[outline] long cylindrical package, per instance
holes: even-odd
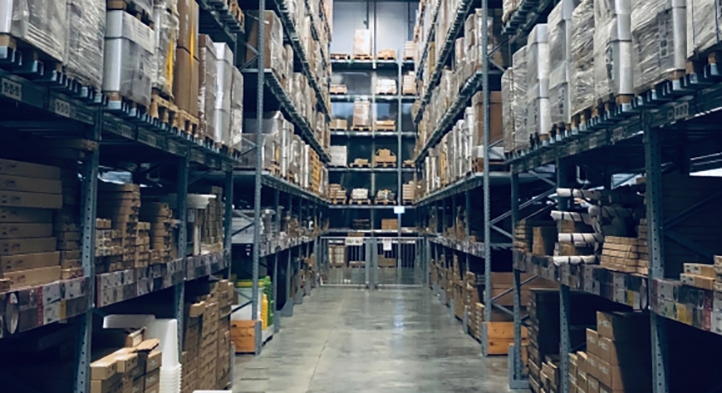
[[[103,65],[106,17],[105,3],[99,1],[91,0],[68,0],[67,9],[67,24],[68,28],[67,41],[67,57],[65,70],[68,75],[80,83],[99,89],[101,88],[103,80]]]
[[[714,46],[722,42],[722,7],[717,0],[686,0],[687,27],[687,57],[691,57],[702,54]]]
[[[244,87],[243,75],[238,68],[233,67],[231,94],[230,125],[229,146],[241,151],[243,123],[243,109]]]
[[[529,140],[530,130],[527,124],[528,120],[527,115],[528,110],[527,105],[527,74],[526,47],[522,47],[513,54],[513,65],[514,69],[512,81],[513,91],[512,106],[512,110],[514,114],[514,145],[516,150],[524,150],[529,148],[530,144]]]
[[[106,27],[104,59],[104,70],[103,91],[117,93],[125,98],[145,106],[150,104],[152,73],[155,48],[153,30],[131,15],[123,11],[108,11],[106,15]]]
[[[572,16],[572,26],[570,38],[570,50],[571,56],[569,62],[570,94],[571,109],[570,114],[575,115],[592,106],[594,102],[594,34],[595,30],[594,11],[594,0],[583,0],[575,9]]]
[[[0,5],[0,34],[9,34],[13,37],[21,39],[55,60],[62,63],[66,60],[66,51],[68,30],[67,9],[66,1],[28,0],[5,0]]]
[[[606,101],[615,96],[633,94],[631,27],[631,0],[618,0],[610,2],[609,0],[594,0],[595,23],[594,40],[594,59],[595,99]]]
[[[216,64],[218,57],[214,43],[208,35],[199,35],[199,98],[198,96],[199,117],[200,122],[205,126],[205,131],[206,135],[215,135],[215,109],[217,90],[216,84],[217,76],[217,68]]]
[[[687,51],[686,6],[684,0],[632,0],[631,30],[633,46],[632,52],[634,69],[633,80],[635,93],[639,94],[651,88],[660,82],[671,79],[676,71],[685,70]]]
[[[153,7],[155,40],[155,55],[152,86],[157,89],[167,94],[172,94],[176,49],[176,45],[179,29],[179,19],[169,11],[165,5]]]

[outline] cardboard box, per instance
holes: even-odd
[[[49,237],[53,235],[53,225],[50,223],[6,223],[4,224],[0,224],[0,239],[23,238],[28,238]]]
[[[3,278],[10,280],[10,285],[11,289],[15,289],[25,287],[49,283],[55,281],[60,280],[61,276],[61,266],[54,266],[52,267],[48,267],[14,272],[4,273]]]
[[[151,372],[147,372],[145,376],[145,391],[148,392],[149,387],[153,387],[159,384],[160,380],[160,368],[158,368]]]
[[[594,377],[588,374],[587,379],[587,388],[586,392],[589,393],[598,393],[600,392],[599,387],[599,381]]]
[[[398,219],[382,219],[381,222],[381,229],[388,230],[397,230],[398,228]]]
[[[0,205],[10,207],[22,207],[48,209],[60,209],[62,206],[62,194],[53,194],[0,190]]]
[[[598,340],[597,352],[595,354],[599,359],[608,363],[614,366],[625,365],[639,365],[649,363],[650,359],[646,356],[650,351],[650,345],[649,340],[641,340],[633,342],[615,342],[608,338],[601,336]]]
[[[132,384],[131,393],[144,393],[145,385],[145,378],[146,377],[142,376],[141,377],[134,379]]]
[[[490,106],[489,110],[490,116],[489,122],[490,128],[490,133],[489,138],[491,145],[503,139],[503,125],[502,96],[501,91],[490,91]],[[483,145],[483,126],[484,122],[483,117],[483,92],[477,92],[472,98],[472,103],[474,111],[475,124],[473,130],[472,140],[473,146],[478,146]]]
[[[90,364],[90,375],[91,380],[104,380],[108,379],[112,377],[118,372],[117,365],[117,361],[115,355],[111,354],[101,358],[95,361]]]
[[[160,368],[162,364],[162,352],[158,349],[154,349],[156,350],[151,351],[147,358],[146,362],[145,371],[146,373],[150,373],[155,370]]]
[[[60,264],[60,252],[45,252],[43,253],[22,254],[6,256],[0,256],[0,277],[5,273],[56,266]]]
[[[586,329],[586,338],[587,336],[586,345],[586,351],[591,354],[598,355],[598,343],[599,337],[597,331],[590,329]]]
[[[625,313],[617,312],[611,313],[597,312],[597,331],[599,336],[606,337],[614,341],[634,341],[638,340],[642,337],[648,337],[650,329],[649,324],[649,318],[643,314],[639,313]]]
[[[0,222],[7,223],[7,222],[14,223],[49,223],[53,222],[53,211],[45,209],[15,208],[17,207],[0,207]]]
[[[194,0],[178,0],[177,7],[179,18],[177,48],[182,48],[192,55],[198,57],[198,36],[199,14],[199,8],[197,2]]]
[[[173,86],[173,92],[175,104],[181,109],[190,112],[192,107],[191,100],[196,101],[196,117],[197,115],[197,95],[192,97],[192,91],[194,68],[197,74],[198,67],[194,61],[189,51],[179,46],[176,50],[176,55],[175,74]],[[196,82],[199,77],[196,74]]]
[[[600,360],[597,364],[597,373],[595,376],[600,385],[604,385],[615,391],[633,391],[637,390],[646,391],[651,387],[651,367],[647,367],[643,365],[634,365],[625,363],[623,367],[611,365],[607,362]]]
[[[54,180],[42,179],[20,176],[0,175],[0,189],[5,190],[29,192],[45,193],[60,194],[62,189],[60,180]]]
[[[34,178],[43,179],[60,180],[60,168],[49,166],[11,160],[0,159],[0,174],[7,175],[20,176]]]
[[[114,376],[108,379],[100,380],[90,380],[90,393],[117,393],[122,391],[123,380],[121,374],[115,374]]]
[[[11,239],[0,239],[0,255],[12,255],[25,254],[49,252],[56,250],[57,242],[55,237],[47,237],[43,238]]]

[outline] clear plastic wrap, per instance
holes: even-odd
[[[155,47],[153,30],[131,15],[122,11],[107,11],[107,16],[105,50],[104,55],[104,70],[103,91],[118,93],[125,98],[145,106],[150,104],[152,74]]]
[[[280,141],[287,122],[280,111],[263,112],[262,125],[262,145],[253,150],[243,155],[241,159],[241,166],[246,167],[254,167],[256,160],[256,154],[262,154],[262,158],[263,168],[270,169],[271,165],[278,162],[280,158]],[[257,144],[257,137],[256,133],[258,122],[257,117],[249,117],[244,118],[244,130],[242,137],[251,143],[249,148]]]
[[[390,78],[378,77],[376,80],[375,94],[386,95],[396,95],[397,91],[396,78]]]
[[[503,15],[502,20],[505,22],[509,20],[512,15],[518,8],[519,0],[503,0]]]
[[[532,30],[529,35],[526,49],[527,71],[527,84],[529,93],[528,97],[530,101],[536,99],[549,97],[549,81],[550,61],[549,38],[549,29],[547,24],[537,24]]]
[[[244,85],[243,76],[239,69],[233,66],[232,86],[231,91],[230,127],[230,139],[228,142],[230,146],[240,151],[241,151],[242,134],[243,126],[243,111]]]
[[[358,56],[371,56],[372,52],[371,32],[367,29],[355,29],[353,48],[353,55]]]
[[[68,28],[67,45],[66,74],[81,83],[100,89],[103,81],[103,63],[106,16],[105,3],[92,0],[68,0],[67,7],[67,24]]]
[[[631,26],[631,0],[622,1],[594,0],[595,27],[594,36],[594,64],[595,98],[604,101],[609,100],[612,96],[633,94]]]
[[[527,105],[527,74],[526,47],[522,47],[513,54],[513,65],[514,69],[512,81],[513,91],[512,110],[514,114],[514,145],[516,150],[524,150],[529,148],[530,144],[529,135],[530,137],[530,130],[527,124],[528,120],[527,114],[528,110]]]
[[[214,112],[215,121],[213,138],[216,142],[223,143],[230,141],[231,125],[231,91],[233,80],[233,74],[234,64],[233,54],[227,44],[223,43],[214,43],[217,56],[216,65],[216,100],[214,108]]]
[[[503,140],[504,151],[508,153],[514,151],[514,123],[515,119],[513,109],[513,79],[514,67],[510,67],[503,73],[501,81],[502,91],[502,105],[503,127]]]
[[[551,120],[552,124],[567,124],[571,121],[569,94],[569,73],[570,43],[569,36],[571,29],[571,22],[572,12],[567,9],[570,7],[571,0],[564,0],[555,6],[548,16],[549,36],[549,64],[550,68],[549,79],[549,93],[551,112]]]
[[[346,146],[332,145],[329,150],[329,152],[331,159],[330,165],[333,166],[343,167],[347,166],[348,162],[348,150]]]
[[[631,30],[633,47],[632,56],[634,89],[637,94],[646,91],[658,83],[672,78],[674,72],[684,70],[686,65],[687,46],[686,11],[684,0],[632,0]]]
[[[569,65],[571,115],[575,115],[588,108],[594,104],[594,39],[595,31],[594,8],[594,0],[583,0],[575,9],[572,16],[572,25],[570,43],[571,55]]]
[[[402,95],[416,95],[416,77],[414,71],[410,71],[404,75],[403,74],[402,81]]]
[[[283,44],[283,30],[280,20],[274,11],[268,10],[264,12],[264,35],[263,42],[265,46],[263,49],[264,60],[263,61],[263,67],[272,69],[276,75],[282,75],[287,64],[283,60],[286,53]],[[256,56],[251,48],[258,48],[258,32],[259,16],[258,11],[247,11],[245,20],[247,35],[247,40],[249,47],[246,52],[246,59],[249,60]]]
[[[722,5],[716,0],[686,0],[687,57],[691,57],[702,54],[722,41]],[[675,7],[677,7],[677,1],[675,1]]]
[[[362,100],[364,101],[355,101],[353,105],[353,113],[352,126],[361,127],[370,127],[371,121],[371,103],[368,101]]]
[[[215,135],[215,108],[217,92],[216,84],[217,76],[217,68],[216,63],[218,58],[214,44],[210,37],[206,35],[199,35],[199,95],[198,99],[199,105],[199,119],[201,123],[205,125],[205,129],[206,135]]]
[[[9,34],[33,46],[52,58],[60,62],[64,62],[66,58],[67,37],[68,33],[66,1],[26,0],[4,0],[0,6],[0,33]]]
[[[179,29],[179,21],[177,17],[170,12],[165,5],[153,7],[153,16],[155,23],[154,27],[155,37],[155,55],[152,86],[164,93],[168,94],[172,94],[175,63],[176,45]]]

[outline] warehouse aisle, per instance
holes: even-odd
[[[450,320],[448,309],[426,289],[410,289],[369,291],[338,288],[320,288],[300,306],[296,306],[294,318],[285,319],[281,334],[268,343],[260,357],[238,357],[236,364],[236,372],[233,391],[237,393],[263,392],[306,393],[372,392],[405,393],[427,392],[432,393],[455,392],[498,393],[507,391],[506,358],[482,358],[480,352],[480,345],[469,336],[462,333],[460,322]]]

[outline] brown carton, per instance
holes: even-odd
[[[49,283],[55,281],[60,280],[61,276],[61,266],[52,266],[54,267],[41,268],[29,270],[8,273],[4,273],[4,278],[10,280],[10,285],[11,289],[15,289]]]
[[[178,34],[177,47],[184,49],[193,56],[198,56],[198,50],[197,44],[198,40],[199,8],[196,0],[178,0],[177,8],[179,17],[179,29]]]
[[[501,91],[490,91],[489,124],[490,130],[489,139],[491,144],[503,139],[503,129],[502,98]],[[475,136],[473,139],[478,141],[477,146],[483,144],[483,126],[484,122],[483,111],[483,92],[478,92],[473,96],[472,100],[475,122],[474,130]]]
[[[598,355],[598,341],[599,339],[597,331],[590,329],[586,329],[586,347],[587,353]]]
[[[59,194],[61,191],[61,182],[57,180],[40,179],[22,176],[0,175],[0,189],[5,190],[31,192]]]
[[[635,341],[649,334],[649,318],[640,313],[625,313],[617,312],[611,313],[597,312],[597,331],[599,336],[608,338],[614,341]]]
[[[0,174],[9,175],[29,177],[33,178],[57,180],[60,178],[60,168],[49,166],[30,163],[11,160],[0,159]]]
[[[175,103],[180,109],[190,112],[191,108],[191,100],[197,101],[197,96],[191,96],[192,92],[194,63],[191,54],[184,48],[178,47],[176,50],[175,76],[173,86],[173,92]],[[196,114],[197,112],[197,102],[196,104]],[[195,68],[196,72],[198,69],[196,66]]]
[[[2,256],[0,258],[0,277],[2,277],[4,273],[49,267],[60,265],[60,252],[45,252],[43,253],[19,254],[18,255]]]
[[[0,205],[10,207],[25,207],[32,208],[55,209],[60,209],[62,206],[62,195],[60,194],[32,193],[34,192],[21,192],[4,190],[0,190]]]
[[[48,237],[53,235],[53,225],[49,223],[45,224],[25,223],[8,223],[4,224],[0,224],[0,238],[20,238],[43,237]]]
[[[49,223],[53,221],[53,213],[51,210],[43,209],[18,208],[14,207],[0,207],[0,222],[31,223]]]
[[[14,255],[55,251],[57,245],[55,237],[47,237],[43,238],[10,239],[0,239],[0,255]]]

